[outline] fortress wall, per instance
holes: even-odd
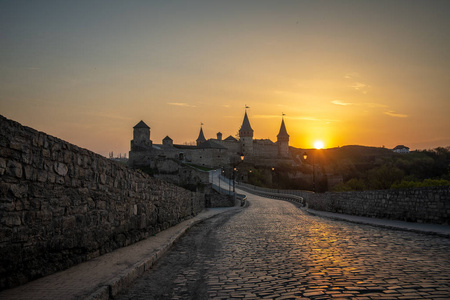
[[[450,186],[443,187],[434,187],[409,189],[387,190],[352,192],[338,192],[319,194],[309,194],[307,200],[308,206],[312,209],[354,215],[414,222],[418,222],[450,225]]]
[[[299,190],[283,190],[264,188],[242,183],[238,186],[243,186],[249,191],[262,192],[266,193],[296,195],[304,198],[310,209],[361,216],[406,221],[450,225],[450,186],[433,187],[409,189],[344,192],[312,193],[314,192]]]
[[[82,148],[24,126],[0,116],[0,289],[14,286],[58,271],[143,239],[195,215],[204,209],[205,203],[204,194],[192,192],[151,177]]]
[[[255,156],[270,157],[277,157],[278,153],[278,147],[276,144],[270,145],[255,143],[253,148],[254,150],[254,152],[253,152]]]
[[[229,164],[230,160],[228,153],[225,149],[197,149],[199,150],[190,151],[187,156],[190,159],[192,163],[202,166],[212,167],[224,165]]]

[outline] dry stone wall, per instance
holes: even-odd
[[[11,287],[58,271],[143,239],[195,215],[205,208],[205,194],[192,192],[151,177],[89,151],[43,133],[24,126],[0,116],[0,289]]]
[[[310,194],[307,199],[309,208],[318,210],[362,216],[390,219],[414,222],[418,222],[450,225],[450,186],[438,187],[408,189],[347,192],[316,194]]]

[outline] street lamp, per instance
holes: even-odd
[[[315,156],[314,151],[312,156],[313,172],[313,192],[316,192],[315,185]],[[308,157],[307,153],[305,152],[304,151],[303,156],[304,160],[306,161]]]
[[[281,192],[279,190],[279,176],[277,177],[275,177],[276,173],[275,172],[275,167],[272,167],[272,180],[274,183],[277,190],[277,193]]]
[[[237,166],[244,161],[244,154],[241,154],[240,159],[240,161],[234,165],[233,174],[233,187],[234,201],[236,202],[235,184],[236,175],[237,171]]]

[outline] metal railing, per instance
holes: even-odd
[[[266,189],[267,188],[261,189],[252,188],[255,187],[248,184],[246,184],[238,183],[238,187],[243,190],[251,193],[257,195],[274,199],[285,200],[292,201],[300,204],[305,207],[306,203],[304,197],[298,195],[286,193],[283,193],[284,190]]]

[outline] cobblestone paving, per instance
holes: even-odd
[[[155,268],[138,280],[120,299],[308,299],[450,299],[450,239],[440,237],[329,220],[307,215],[290,203],[249,195],[250,207],[234,215],[226,214],[194,227]]]

